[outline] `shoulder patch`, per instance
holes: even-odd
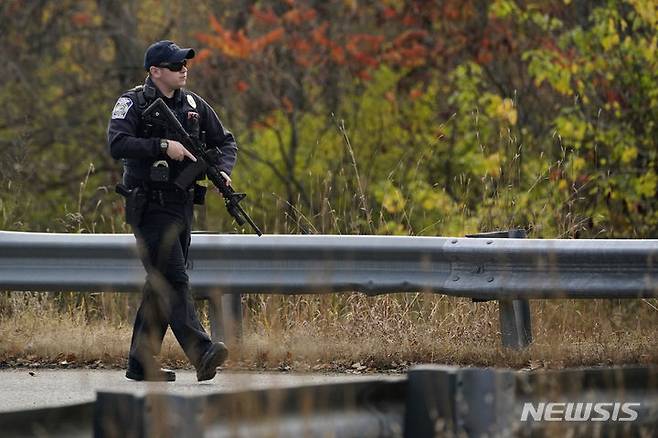
[[[197,105],[197,104],[194,98],[191,94],[187,94],[187,100],[190,106],[194,109],[196,109]]]
[[[120,97],[117,102],[112,112],[112,119],[124,119],[130,108],[133,104],[133,102],[130,98],[126,97]]]

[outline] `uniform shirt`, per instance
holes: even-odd
[[[214,111],[207,102],[197,95],[185,89],[176,90],[172,98],[164,97],[148,77],[144,86],[155,89],[155,97],[142,108],[137,95],[138,91],[132,90],[123,93],[115,105],[108,127],[108,143],[111,157],[124,160],[124,184],[134,186],[148,179],[148,171],[154,162],[165,159],[173,169],[191,162],[186,158],[182,163],[171,160],[161,151],[160,144],[161,137],[157,136],[145,138],[142,113],[146,106],[159,97],[163,99],[189,133],[188,112],[195,112],[199,114],[199,131],[205,131],[205,140],[207,148],[215,147],[219,149],[219,162],[213,164],[230,176],[237,158],[237,146],[233,134],[225,128]]]

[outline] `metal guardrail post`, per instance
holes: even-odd
[[[466,368],[458,371],[458,390],[455,396],[460,427],[458,431],[458,436],[501,437],[513,436],[513,418],[515,403],[514,393],[516,387],[514,374],[510,370],[486,368]]]
[[[28,409],[6,412],[0,412],[0,436],[5,437],[91,437],[93,432],[93,423],[95,411],[95,403],[90,401],[85,403],[35,409]],[[4,395],[5,388],[0,392]]]
[[[501,331],[502,342],[503,346],[518,349],[524,348],[528,346],[532,343],[531,319],[528,299],[513,299],[511,300],[498,300],[499,308],[499,316]]]
[[[210,328],[211,339],[214,341],[224,341],[226,338],[224,331],[222,304],[222,293],[209,293],[207,299],[209,307],[208,308],[208,313]]]
[[[94,437],[99,438],[125,438],[162,437],[190,438],[203,436],[203,425],[202,416],[204,404],[204,398],[188,397],[163,393],[148,393],[141,397],[129,394],[98,392],[95,405],[94,426]]]
[[[94,404],[93,429],[95,438],[116,438],[120,437],[129,438],[139,438],[143,436],[143,399],[137,399],[131,394],[127,393],[123,394],[107,394],[103,392],[98,392],[96,400]]]
[[[239,342],[242,338],[242,325],[243,321],[242,304],[242,294],[233,293],[231,294],[224,294],[222,298],[222,302],[224,325],[226,337],[226,341],[230,343]]]
[[[450,366],[423,365],[412,368],[408,373],[408,385],[404,437],[425,438],[440,436],[488,436],[493,437],[512,436],[512,416],[514,412],[514,395],[515,385],[514,374],[508,370],[473,368],[461,368]]]
[[[243,323],[241,294],[224,294],[217,292],[208,294],[210,330],[213,341],[221,341],[227,343],[239,342],[242,338],[242,321]]]
[[[499,311],[499,317],[502,341],[502,346],[517,349],[525,348],[532,343],[532,336],[531,319],[529,303],[528,299],[498,299]],[[473,234],[465,237],[480,238],[526,238],[528,233],[523,229],[516,229],[514,230]],[[481,300],[473,300],[477,302]]]
[[[241,294],[209,294],[208,300],[209,304],[209,317],[211,337],[215,341],[221,341],[227,343],[231,343],[235,341],[240,341],[242,337],[242,315]]]
[[[212,341],[221,341],[229,344],[235,340],[239,341],[242,337],[242,294],[238,293],[232,294],[224,294],[218,291],[211,291],[207,297],[209,305],[209,318],[211,337]],[[217,233],[205,231],[193,231],[192,235],[212,235]],[[192,261],[191,268],[194,266]]]
[[[459,421],[455,398],[458,383],[456,367],[436,365],[421,365],[412,368],[408,373],[408,383],[404,426],[404,437],[413,437],[456,436]]]

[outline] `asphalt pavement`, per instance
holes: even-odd
[[[233,392],[245,390],[327,383],[357,381],[364,378],[381,377],[395,379],[401,377],[389,374],[329,374],[258,372],[221,372],[212,380],[204,382],[197,382],[195,372],[191,370],[176,370],[177,380],[169,383],[157,382],[136,382],[126,379],[124,370],[55,369],[40,369],[20,368],[22,369],[0,370],[0,412],[61,406],[95,401],[97,391],[125,392],[136,394],[143,394],[147,392],[164,392],[181,395],[191,395],[221,392]]]

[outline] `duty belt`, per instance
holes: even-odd
[[[175,204],[183,204],[189,201],[193,198],[193,188],[186,191],[181,190],[176,188],[171,190],[167,189],[157,189],[149,188],[147,191],[147,196],[150,201],[156,202],[161,205],[174,203]]]

